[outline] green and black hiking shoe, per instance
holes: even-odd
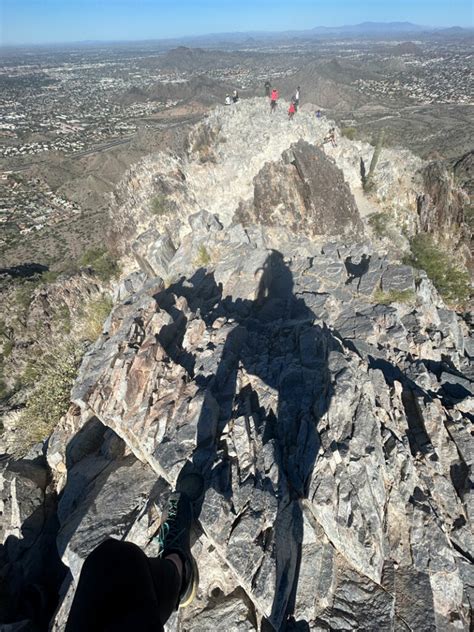
[[[179,608],[185,607],[193,601],[197,590],[199,579],[197,565],[191,553],[190,544],[191,529],[193,518],[192,502],[186,493],[175,491],[170,495],[162,517],[162,522],[157,537],[160,547],[160,557],[164,558],[171,554],[178,554],[183,563],[183,571],[181,592],[179,598]]]

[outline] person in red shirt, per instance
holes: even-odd
[[[279,99],[279,94],[277,89],[273,88],[270,96],[271,102],[270,107],[271,105],[271,113],[273,113],[276,109],[277,103],[278,97]]]
[[[296,111],[295,103],[292,101],[290,104],[288,111],[288,116],[289,120],[292,120]]]

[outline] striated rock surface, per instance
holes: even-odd
[[[282,168],[282,155],[291,145],[302,141],[316,146],[342,170],[344,179],[354,197],[363,196],[360,167],[361,158],[368,166],[373,153],[373,147],[367,143],[352,141],[340,136],[336,147],[321,144],[333,122],[325,117],[317,119],[313,110],[301,110],[292,122],[288,121],[285,102],[281,103],[278,113],[270,117],[267,100],[255,98],[241,101],[234,108],[219,106],[190,133],[187,154],[178,156],[162,152],[151,155],[130,170],[115,192],[111,210],[112,228],[118,235],[118,246],[127,251],[134,239],[149,228],[158,229],[161,234],[167,233],[177,248],[190,227],[185,218],[205,210],[216,216],[225,227],[231,225],[237,209],[252,207],[255,194],[257,208],[264,203],[257,189],[267,180],[267,174],[283,169],[286,180],[293,158],[286,158],[287,169]],[[387,212],[411,233],[415,231],[417,221],[416,200],[423,191],[423,183],[414,175],[425,164],[407,150],[384,148],[374,177],[376,182],[375,211]],[[299,150],[299,164],[305,164],[299,187],[288,184],[279,183],[277,189],[284,196],[279,202],[287,202],[301,217],[306,203],[300,204],[302,198],[308,198],[308,191],[295,191],[308,187],[316,193],[324,185],[322,180],[311,180],[310,173],[321,167],[325,172],[330,168],[313,146],[310,151],[315,157],[314,163],[306,161]],[[159,213],[153,211],[152,201],[159,198]],[[273,207],[278,204],[277,193],[272,191],[271,200]],[[276,185],[277,176],[271,182]]]
[[[352,236],[362,232],[362,225],[355,201],[340,169],[328,159],[322,150],[301,140],[284,153],[280,162],[267,163],[254,179],[254,194],[252,202],[242,203],[235,217],[245,225],[257,224],[274,227],[311,237],[320,236]]]
[[[431,162],[421,172],[425,191],[418,198],[418,211],[421,229],[426,232],[431,233],[434,237],[452,241],[456,246],[465,239],[467,243],[470,237],[467,231],[465,214],[470,204],[468,191],[472,188],[472,176],[469,171],[472,167],[472,155],[468,154],[457,163],[453,172],[449,172],[442,162]]]
[[[7,624],[23,620],[34,620],[40,627],[31,629],[47,629],[48,623],[54,612],[57,596],[54,587],[61,583],[67,570],[61,563],[56,547],[56,539],[59,527],[57,512],[57,499],[44,456],[40,453],[33,451],[27,458],[15,462],[3,460],[0,466],[0,505],[2,518],[0,528],[0,622]]]
[[[60,557],[70,571],[59,588],[60,598],[51,630],[63,631],[82,564],[90,551],[108,536],[135,542],[151,556],[158,553],[154,537],[167,496],[184,472],[198,469],[205,478],[205,492],[197,512],[192,549],[200,569],[199,591],[191,607],[173,616],[166,629],[197,632],[219,629],[238,631],[350,630],[452,632],[470,630],[474,579],[472,568],[472,445],[474,340],[465,321],[445,306],[425,274],[401,263],[368,240],[354,199],[360,192],[360,152],[366,160],[372,149],[346,140],[324,152],[305,141],[324,134],[309,112],[299,114],[291,126],[282,111],[271,123],[263,100],[251,100],[231,109],[220,108],[191,134],[187,157],[161,154],[139,166],[117,192],[114,220],[116,228],[127,227],[130,275],[117,285],[114,306],[100,337],[86,354],[71,394],[72,405],[46,443],[45,481],[26,484],[35,500],[19,508],[11,468],[3,474],[3,506],[18,540],[28,542],[28,517],[51,488],[57,495],[55,541]],[[411,200],[411,222],[416,220],[414,187],[401,185],[413,177],[408,160],[401,169],[386,152],[377,173],[380,196],[385,195],[395,216]],[[12,567],[5,557],[0,567],[5,577]],[[159,197],[150,216],[150,192]]]
[[[71,398],[87,417],[93,415],[117,434],[142,464],[140,491],[150,501],[145,485],[158,480],[158,506],[186,467],[198,468],[206,476],[206,493],[200,510],[198,539],[193,550],[204,573],[197,603],[180,617],[180,630],[207,630],[234,614],[231,630],[286,629],[305,624],[310,630],[465,630],[469,629],[472,534],[469,526],[470,418],[472,414],[472,383],[463,373],[470,361],[471,339],[462,321],[446,309],[425,277],[415,278],[412,269],[389,261],[372,250],[370,242],[349,246],[337,241],[318,246],[299,238],[280,251],[265,249],[266,231],[244,243],[231,242],[236,232],[209,228],[205,219],[172,261],[185,275],[165,289],[161,279],[151,280],[116,306],[105,327],[105,333],[84,361]],[[94,532],[87,510],[76,508],[81,521],[70,526],[71,517],[63,515],[64,555],[77,577],[80,562],[98,540],[77,535]],[[372,298],[375,288],[412,290],[412,302],[382,306]],[[220,259],[197,268],[192,251],[203,238],[218,245]],[[152,523],[129,507],[129,536],[146,544]],[[135,488],[133,469],[115,469],[114,485]],[[117,533],[106,521],[104,530],[95,517],[98,534]],[[108,492],[99,480],[94,484],[99,494]]]

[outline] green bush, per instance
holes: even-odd
[[[105,248],[99,247],[88,249],[83,255],[80,260],[80,265],[83,267],[91,268],[99,279],[106,283],[120,274],[120,267],[117,260]]]
[[[375,188],[375,183],[373,179],[374,173],[380,157],[384,142],[385,138],[385,134],[384,130],[381,130],[378,137],[377,141],[371,161],[368,174],[364,176],[362,181],[364,192],[372,192]]]
[[[11,354],[13,350],[14,344],[15,343],[11,340],[5,340],[3,343],[3,357],[8,358]]]
[[[356,128],[352,127],[342,127],[341,130],[341,135],[349,139],[350,140],[354,140],[357,136],[357,132]]]
[[[84,324],[81,333],[81,337],[86,340],[93,342],[99,337],[102,332],[102,327],[110,312],[113,306],[113,300],[108,296],[102,296],[96,300],[90,302],[86,307],[83,318]]]
[[[380,238],[388,236],[388,216],[384,213],[374,213],[368,218],[368,222],[376,236]]]
[[[203,245],[203,244],[199,246],[198,253],[195,263],[196,265],[205,266],[209,264],[211,260],[211,257],[205,245]]]
[[[64,303],[59,306],[53,316],[53,322],[63,330],[63,332],[67,334],[71,332],[72,326],[71,315],[68,306]]]
[[[414,291],[410,290],[392,290],[388,292],[384,292],[379,288],[374,292],[373,297],[373,301],[378,304],[387,305],[394,303],[412,303],[416,300],[416,295]]]
[[[77,373],[78,367],[84,351],[81,345],[68,344],[58,349],[48,362],[42,362],[40,379],[30,396],[26,406],[18,420],[15,433],[15,444],[12,451],[18,455],[24,454],[30,447],[48,436],[68,409],[70,401],[70,392]]]
[[[29,282],[25,282],[16,290],[15,295],[15,301],[18,307],[25,311],[27,310],[33,298],[33,293],[36,286],[34,283]]]
[[[41,275],[41,282],[46,283],[51,283],[55,281],[58,277],[59,276],[59,272],[49,270],[44,272]]]
[[[9,394],[9,390],[6,385],[5,381],[2,379],[0,379],[0,400],[7,398]]]
[[[167,213],[167,202],[165,196],[161,195],[157,195],[151,200],[150,209],[151,213],[156,216],[161,216]]]
[[[465,220],[465,222],[468,226],[472,234],[473,232],[474,234],[474,205],[468,205],[468,206],[464,208]]]
[[[9,390],[4,379],[4,356],[0,354],[0,400],[1,400],[7,397],[9,393]]]
[[[471,294],[471,289],[469,273],[453,260],[453,256],[436,243],[430,235],[425,233],[420,233],[411,240],[411,254],[404,258],[404,263],[425,271],[441,295],[450,304],[463,304],[468,300]]]

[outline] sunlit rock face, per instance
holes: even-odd
[[[43,448],[48,462],[40,464],[57,499],[56,549],[73,577],[65,581],[52,630],[63,630],[83,561],[97,544],[109,536],[136,542],[150,555],[158,554],[154,536],[167,496],[183,473],[196,469],[204,475],[205,492],[197,507],[192,550],[201,571],[196,601],[179,615],[179,629],[197,632],[219,628],[244,632],[255,630],[469,630],[472,593],[470,501],[473,339],[464,320],[446,306],[424,273],[412,269],[370,240],[356,199],[360,189],[360,153],[370,158],[369,148],[343,139],[334,150],[313,145],[325,132],[307,111],[290,123],[283,115],[272,123],[264,100],[254,100],[227,111],[221,107],[192,133],[186,159],[163,155],[135,169],[132,195],[127,195],[127,180],[116,194],[116,223],[131,221],[125,246],[133,272],[116,287],[115,303],[101,335],[84,358],[71,394],[72,406]],[[8,465],[2,473],[2,498],[10,529],[19,534],[26,513],[17,508],[41,503],[46,483]],[[379,183],[396,210],[415,195],[399,183],[410,173],[405,165],[382,166]],[[166,195],[167,208],[151,217],[144,205],[152,193]],[[7,550],[8,562],[16,569],[21,562],[14,549]],[[168,625],[176,630],[177,615]]]

